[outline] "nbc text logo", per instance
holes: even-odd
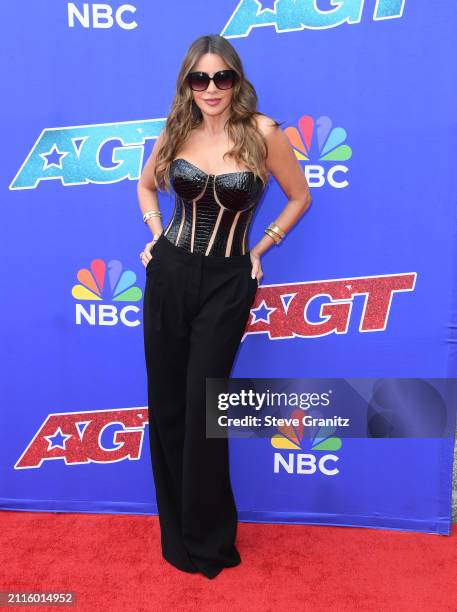
[[[113,9],[109,4],[97,3],[91,4],[87,3],[83,3],[81,9],[77,7],[76,3],[72,2],[67,4],[68,12],[68,24],[70,28],[74,28],[76,22],[84,28],[105,29],[113,28],[115,24],[122,29],[129,30],[137,28],[138,26],[137,22],[133,20],[132,14],[136,12],[136,7],[130,4],[124,4],[118,7],[113,13]]]
[[[326,476],[334,476],[340,472],[336,465],[339,458],[334,452],[340,450],[342,443],[340,438],[333,435],[337,427],[332,426],[325,426],[305,427],[302,420],[304,413],[301,409],[296,409],[290,415],[290,419],[297,419],[298,425],[289,425],[277,426],[278,433],[271,438],[271,444],[276,450],[274,454],[274,473],[284,472],[290,474],[312,475],[318,472]],[[324,416],[317,411],[311,411],[314,418]]]
[[[348,181],[340,175],[344,175],[349,171],[347,166],[338,162],[346,161],[352,157],[352,149],[345,142],[347,134],[343,127],[333,127],[330,117],[322,116],[315,121],[311,116],[302,116],[298,122],[298,127],[288,127],[284,131],[299,161],[308,161],[312,158],[321,162],[331,162],[330,168],[319,164],[307,164],[304,169],[306,177],[310,187],[321,187],[326,183],[335,188],[343,188],[348,186]]]
[[[131,304],[125,306],[112,304],[100,303],[104,300],[120,303],[125,302],[138,302],[142,297],[142,290],[135,286],[136,274],[130,270],[124,270],[121,262],[117,260],[110,260],[107,265],[103,259],[94,259],[90,265],[90,269],[80,269],[77,274],[78,283],[72,287],[72,295],[77,300],[76,307],[76,324],[81,325],[83,320],[90,325],[113,326],[120,322],[129,327],[137,327],[140,323],[137,316],[139,312],[138,306]]]

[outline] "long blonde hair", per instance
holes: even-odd
[[[170,181],[169,172],[171,163],[191,131],[203,121],[203,115],[193,99],[192,92],[186,81],[186,77],[201,56],[207,53],[216,54],[223,58],[227,65],[237,73],[239,77],[233,88],[231,103],[231,112],[226,124],[229,138],[235,145],[225,154],[255,173],[266,184],[268,177],[264,163],[267,151],[265,140],[256,123],[256,115],[264,115],[257,110],[258,97],[253,86],[245,76],[240,57],[228,40],[219,35],[206,35],[198,38],[192,43],[182,63],[177,78],[176,91],[163,132],[163,140],[155,161],[154,180],[159,189],[170,191]],[[273,120],[276,127],[281,124]]]

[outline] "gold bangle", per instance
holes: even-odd
[[[267,228],[269,235],[273,236],[273,235],[277,236],[281,241],[282,237],[278,232],[277,232],[270,227]]]
[[[282,236],[277,232],[271,228],[268,228],[268,230],[271,234],[272,233],[279,237],[278,238],[282,239]]]
[[[147,211],[147,212],[143,214],[143,220],[145,223],[152,217],[161,217],[162,215],[161,211],[151,210],[153,211]]]
[[[284,238],[286,234],[279,226],[273,223],[272,223],[267,227],[278,234],[282,238]]]
[[[277,245],[281,242],[282,238],[275,232],[269,228],[268,228],[264,230],[264,234],[265,233],[272,238],[276,245]]]

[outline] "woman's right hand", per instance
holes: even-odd
[[[154,247],[155,243],[156,245],[157,240],[153,240],[150,242],[146,243],[146,245],[144,249],[140,254],[140,258],[145,268],[146,268],[148,264],[152,257],[151,252],[151,251]]]
[[[252,267],[251,272],[251,276],[253,279],[256,278],[259,284],[263,276],[263,272],[261,264],[260,256],[259,256],[252,251],[254,250],[250,250],[250,256]]]

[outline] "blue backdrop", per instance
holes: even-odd
[[[136,182],[171,106],[178,69],[190,43],[201,34],[220,33],[228,38],[240,54],[248,77],[258,91],[259,110],[281,121],[310,184],[313,206],[279,246],[263,256],[264,276],[232,374],[241,377],[449,377],[456,371],[456,185],[455,160],[457,90],[454,66],[457,16],[453,2],[420,0],[270,1],[168,2],[47,2],[9,2],[3,7],[4,35],[2,39],[4,142],[1,167],[3,191],[3,289],[1,328],[3,373],[1,426],[2,468],[0,507],[5,509],[157,513],[149,458],[141,303],[146,274],[138,256],[151,234],[142,222],[136,195]],[[275,454],[282,452],[268,439],[231,441],[232,478],[241,520],[359,525],[449,533],[453,438],[438,439],[348,439],[339,451],[338,476],[304,475],[274,471]],[[253,246],[286,204],[286,197],[273,178],[253,222],[249,245]],[[173,195],[159,194],[164,225],[170,219]]]

